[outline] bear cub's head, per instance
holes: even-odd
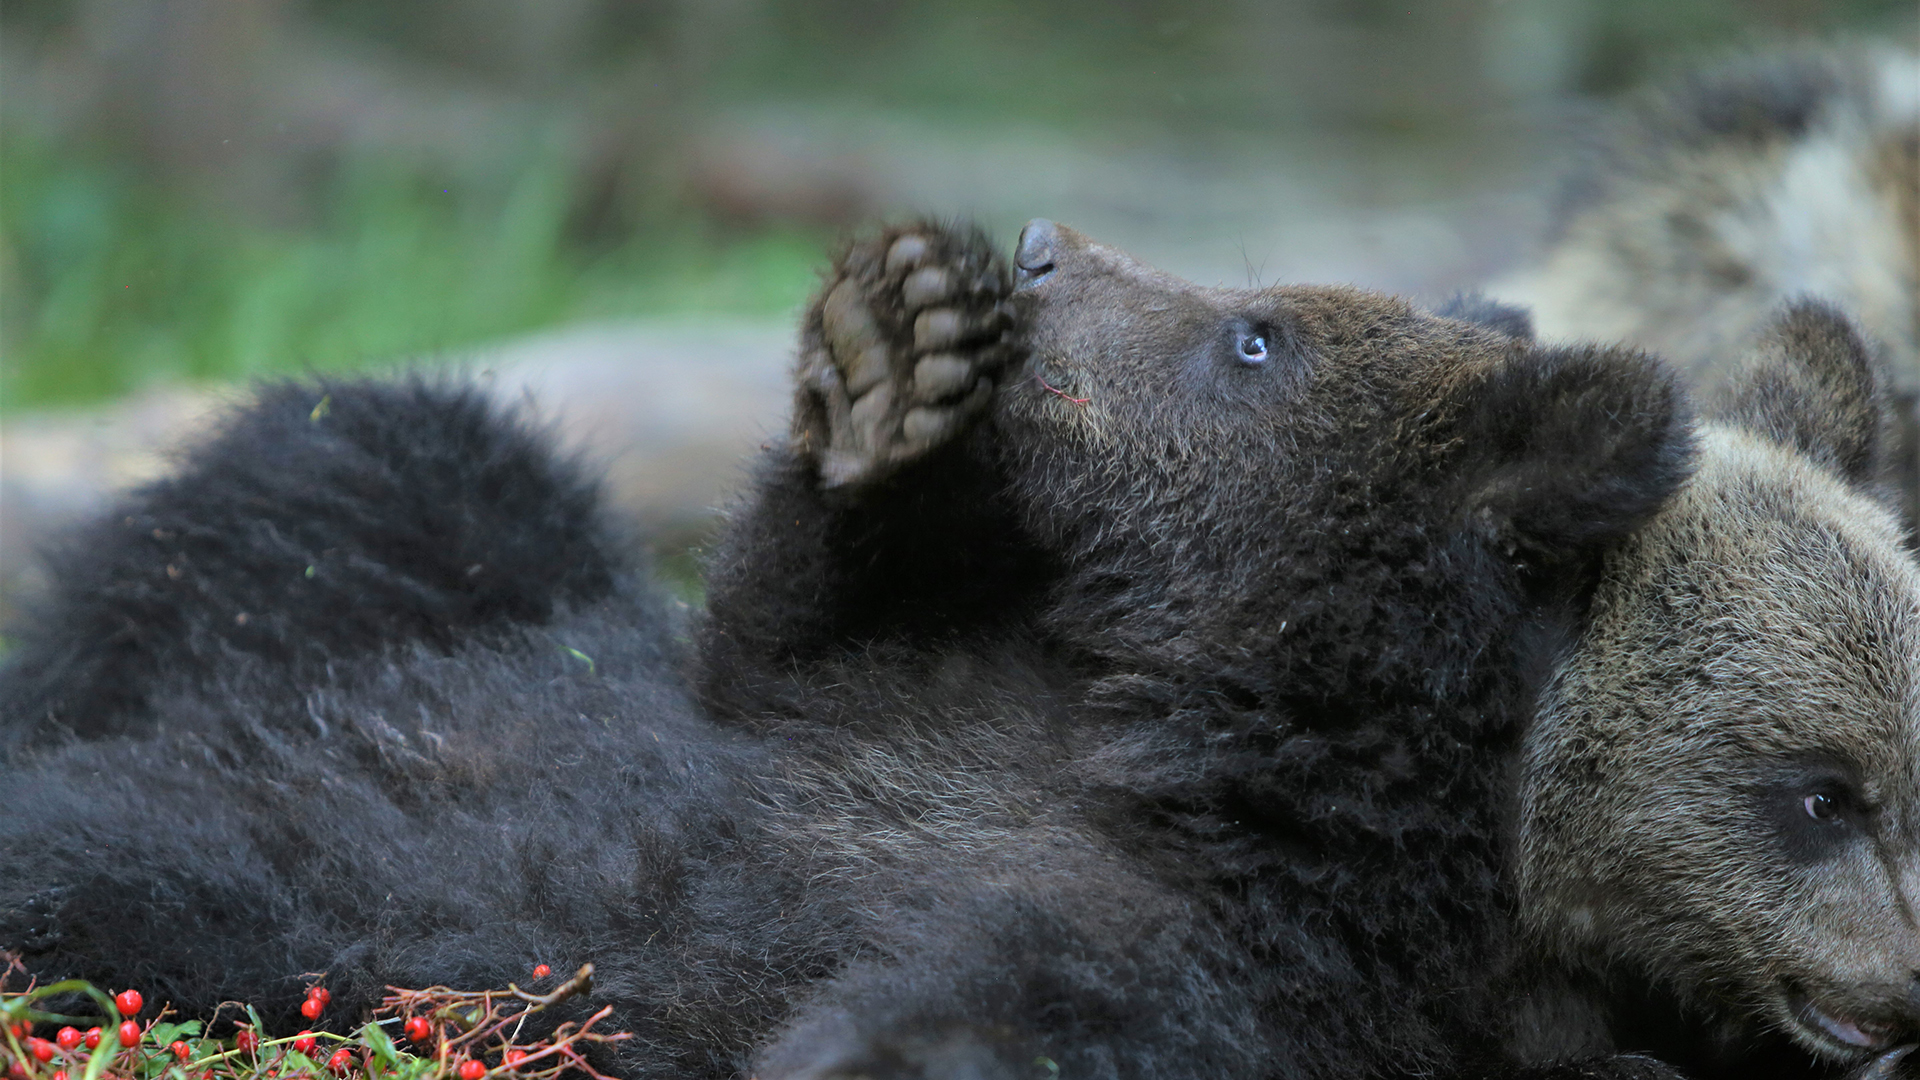
[[[1393,297],[1348,287],[1205,288],[1161,272],[1063,226],[1039,219],[1024,228],[1013,259],[1027,365],[1004,380],[995,418],[1033,525],[1055,548],[1111,574],[1107,588],[1083,590],[1084,614],[1144,649],[1245,649],[1273,670],[1280,653],[1307,662],[1282,669],[1296,689],[1339,669],[1379,674],[1385,662],[1431,671],[1430,691],[1459,692],[1467,655],[1542,594],[1563,599],[1603,547],[1644,521],[1690,470],[1693,431],[1686,397],[1658,362],[1629,348],[1541,348],[1511,310],[1462,304],[1444,318]],[[1310,659],[1289,644],[1299,640],[1324,644]]]
[[[1645,979],[1729,1022],[1729,1049],[1768,1029],[1829,1060],[1859,1059],[1920,1037],[1920,575],[1895,516],[1877,492],[1882,412],[1876,370],[1851,324],[1830,308],[1804,301],[1782,312],[1703,426],[1699,471],[1653,521],[1610,555],[1585,636],[1550,685],[1528,740],[1519,844],[1521,905],[1536,941],[1575,964]]]

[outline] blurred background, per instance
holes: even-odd
[[[1903,37],[1920,32],[1914,0],[335,0],[0,0],[0,608],[32,578],[30,550],[56,526],[161,467],[155,447],[193,434],[236,384],[265,375],[457,361],[514,398],[531,394],[572,440],[607,464],[616,490],[676,555],[698,539],[744,452],[781,422],[789,326],[834,238],[870,219],[913,212],[976,217],[1008,241],[1029,216],[1059,218],[1185,276],[1205,281],[1345,280],[1431,298],[1513,266],[1542,228],[1562,149],[1612,94],[1718,51],[1817,36]]]

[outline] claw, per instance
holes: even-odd
[[[930,250],[930,244],[925,237],[915,234],[908,234],[900,237],[890,246],[885,263],[885,269],[888,274],[916,265],[925,259]]]
[[[953,279],[946,269],[935,265],[916,270],[907,276],[901,287],[901,297],[906,306],[911,309],[923,308],[946,299],[953,293]]]
[[[913,380],[913,401],[924,403],[934,403],[951,397],[973,385],[974,364],[952,353],[938,353],[921,358],[915,366]]]
[[[982,328],[955,308],[935,308],[922,311],[914,321],[914,343],[916,350],[922,351],[949,348],[961,342]]]

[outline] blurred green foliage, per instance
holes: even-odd
[[[692,220],[658,225],[611,247],[592,249],[566,237],[570,180],[539,154],[501,191],[482,192],[370,162],[352,163],[322,192],[320,217],[297,227],[273,228],[173,195],[120,164],[82,157],[11,134],[0,160],[0,323],[5,324],[0,391],[7,409],[98,400],[167,379],[227,379],[307,369],[341,369],[457,350],[504,336],[575,319],[705,310],[774,315],[803,301],[827,236],[800,228],[774,228],[736,236]]]
[[[1785,35],[1910,26],[1913,0],[1284,0],[574,0],[545,9],[523,0],[290,0],[279,10],[405,66],[448,68],[556,118],[596,95],[658,124],[643,158],[666,162],[713,111],[748,102],[837,101],[982,127],[1023,121],[1072,132],[1123,131],[1114,144],[1229,129],[1264,136],[1294,124],[1404,139],[1467,122],[1486,100],[1479,89],[1446,91],[1457,73],[1502,66],[1500,52],[1523,40],[1551,59],[1528,91],[1610,93],[1706,50]],[[303,175],[302,211],[282,221],[155,178],[123,128],[77,126],[58,142],[10,121],[0,162],[0,409],[92,401],[171,378],[224,379],[306,368],[339,368],[449,351],[573,319],[700,310],[772,315],[803,300],[830,229],[765,221],[717,226],[683,189],[657,184],[583,229],[581,200],[596,178],[566,174],[582,160],[531,141],[502,177],[451,178],[357,151]],[[59,42],[109,11],[137,23],[138,0],[19,0],[0,10],[15,45]],[[543,11],[583,13],[543,39]]]

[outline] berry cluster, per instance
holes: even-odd
[[[549,992],[540,995],[511,984],[506,991],[464,992],[438,987],[417,991],[392,988],[375,1014],[404,1017],[402,1028],[409,1040],[447,1067],[447,1075],[463,1080],[478,1080],[493,1073],[528,1078],[552,1078],[576,1072],[598,1080],[607,1080],[584,1055],[591,1046],[627,1039],[628,1033],[602,1034],[591,1029],[611,1014],[611,1007],[603,1007],[579,1023],[561,1023],[546,1039],[519,1041],[524,1019],[562,1001],[589,992],[593,968],[590,963]],[[540,963],[531,972],[537,981],[551,977],[551,967]]]
[[[227,1040],[204,1037],[200,1020],[169,1022],[165,1007],[144,1025],[137,1018],[145,1004],[140,991],[128,989],[110,997],[81,979],[9,991],[7,981],[24,970],[15,958],[0,954],[0,1066],[8,1080],[449,1080],[543,1080],[577,1072],[592,1080],[608,1080],[584,1056],[591,1047],[627,1038],[626,1033],[604,1034],[590,1030],[612,1011],[603,1007],[583,1022],[560,1024],[547,1038],[521,1040],[522,1023],[533,1014],[590,990],[591,964],[548,993],[537,994],[510,984],[507,991],[464,992],[437,987],[419,991],[392,989],[371,1020],[349,1036],[308,1029],[286,1038],[265,1038],[260,1017],[250,1006]],[[308,989],[299,1011],[308,1021],[318,1021],[331,1004],[331,992],[316,984]],[[47,1009],[90,997],[104,1015],[98,1024]],[[391,1025],[406,1035],[404,1050],[386,1031]],[[549,978],[552,970],[543,963],[532,970],[536,980]]]
[[[18,965],[9,957],[0,957],[8,962],[0,971],[0,1015],[5,1025],[5,1042],[0,1044],[0,1064],[4,1064],[7,1080],[68,1080],[70,1072],[75,1078],[125,1075],[122,1070],[142,1074],[141,1061],[156,1052],[147,1048],[150,1028],[156,1034],[172,1034],[158,1025],[143,1026],[136,1017],[145,1005],[141,993],[130,988],[110,997],[89,985],[76,981],[52,984],[39,990],[39,996],[83,993],[93,997],[107,1015],[105,1022],[82,1030],[63,1015],[36,1012],[23,1000],[26,995],[5,995],[4,980]],[[60,1025],[51,1040],[33,1033],[56,1024]]]

